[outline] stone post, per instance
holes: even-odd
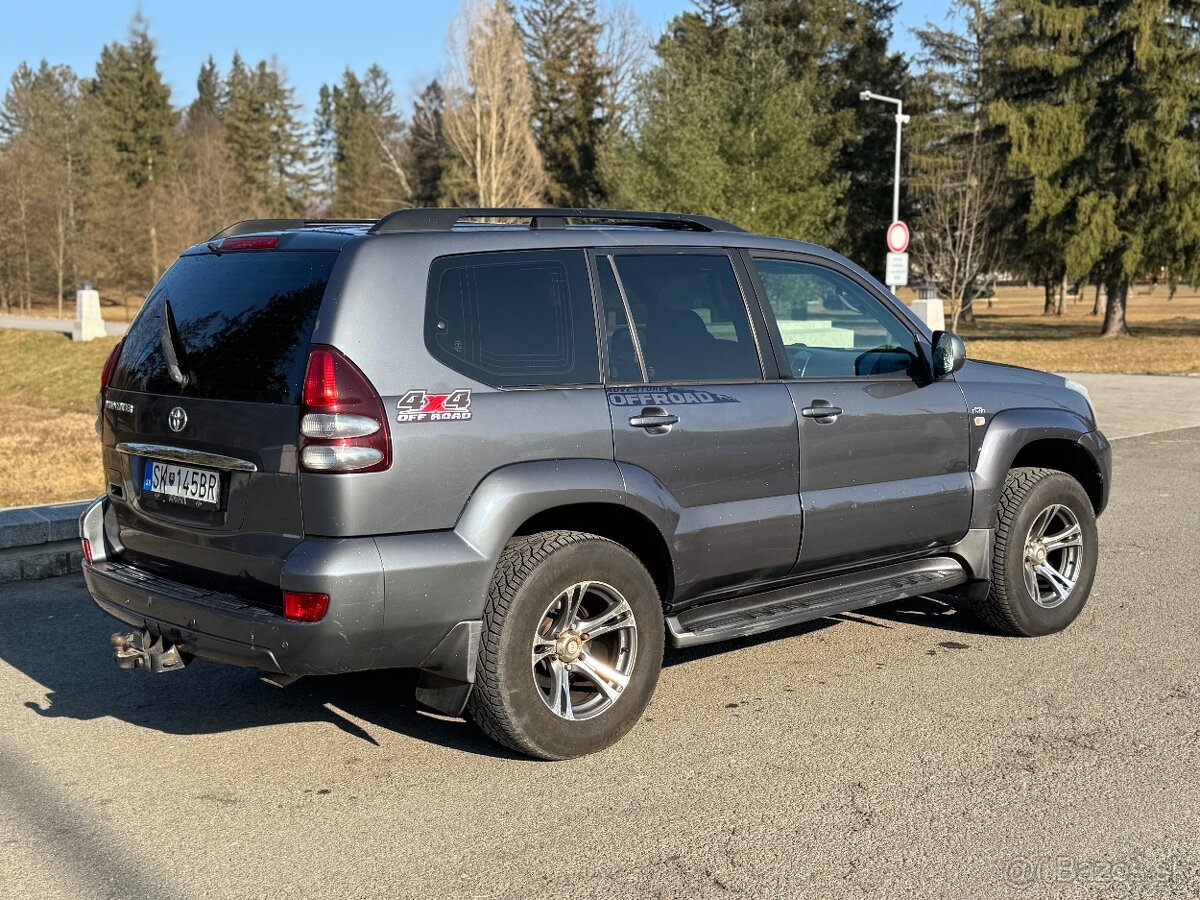
[[[106,335],[105,325],[101,315],[99,292],[93,289],[87,288],[76,291],[76,315],[71,338],[76,341],[89,341]]]
[[[943,301],[937,297],[936,286],[925,284],[918,287],[918,299],[912,302],[911,309],[932,331],[945,330],[945,314]]]

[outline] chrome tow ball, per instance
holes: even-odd
[[[116,663],[121,669],[146,669],[153,673],[161,673],[182,669],[190,660],[190,655],[181,652],[175,644],[160,636],[155,636],[146,631],[124,633],[113,633],[110,638]]]

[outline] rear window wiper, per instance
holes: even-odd
[[[187,361],[186,353],[175,321],[169,299],[164,298],[162,306],[160,342],[170,377],[184,389],[193,380]]]

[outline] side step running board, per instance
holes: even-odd
[[[869,571],[839,576],[693,607],[665,619],[673,646],[686,647],[755,634],[839,613],[946,589],[966,582],[967,574],[955,559],[939,557],[914,562],[893,565]]]

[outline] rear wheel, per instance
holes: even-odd
[[[518,751],[546,759],[564,759],[598,751],[620,739],[638,721],[656,686],[662,659],[664,634],[661,601],[651,578],[636,556],[612,541],[579,532],[547,532],[511,541],[500,558],[487,600],[476,682],[468,707],[469,714],[490,737]]]
[[[991,626],[1010,633],[1028,636],[1050,634],[1066,628],[1082,611],[1093,584],[1098,556],[1096,520],[1090,500],[1078,482],[1062,472],[1041,468],[1020,468],[1009,471],[998,508],[990,593],[985,600],[974,605],[974,611]]]

